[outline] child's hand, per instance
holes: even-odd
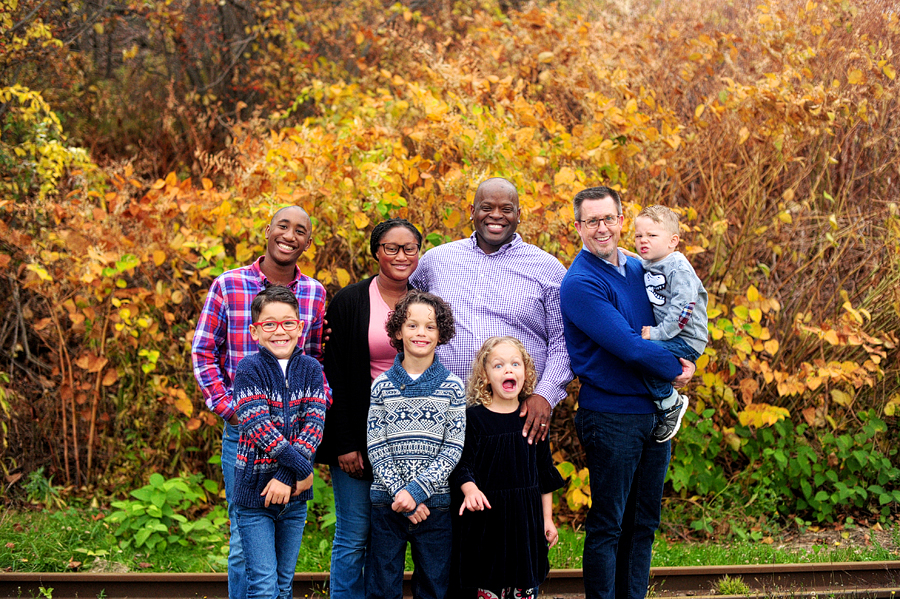
[[[649,326],[643,326],[641,333],[641,337],[644,339],[649,340],[650,338],[650,333],[651,327]]]
[[[392,505],[392,510],[399,513],[409,512],[416,509],[416,503],[409,492],[404,489],[398,492]]]
[[[548,543],[548,547],[552,548],[557,542],[559,537],[558,531],[553,522],[549,520],[545,520],[544,526],[544,530],[545,538]]]
[[[461,488],[465,495],[465,497],[459,512],[460,517],[467,509],[470,511],[482,511],[485,509],[491,509],[491,505],[482,491],[472,482],[468,482],[463,484]]]
[[[407,517],[413,524],[417,524],[423,522],[430,514],[430,510],[423,502],[416,507],[415,513]]]
[[[259,496],[265,496],[265,507],[269,507],[272,504],[286,504],[290,499],[292,487],[285,484],[273,478],[269,481],[264,489]]]
[[[307,490],[312,486],[313,482],[313,474],[310,474],[307,478],[301,481],[296,482],[294,491],[292,496],[297,496]]]

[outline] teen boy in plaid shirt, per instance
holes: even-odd
[[[223,273],[213,283],[209,291],[193,338],[192,349],[193,370],[208,407],[225,421],[222,452],[222,465],[231,522],[231,533],[228,571],[229,599],[246,599],[247,584],[241,540],[233,511],[234,473],[239,435],[232,392],[233,379],[240,359],[259,350],[257,344],[251,337],[249,327],[252,322],[251,304],[256,295],[270,284],[284,285],[293,291],[299,302],[299,318],[305,323],[298,345],[305,353],[322,362],[322,340],[326,293],[321,283],[301,273],[296,262],[309,245],[311,238],[311,221],[305,211],[298,207],[286,207],[277,211],[264,232],[267,242],[265,254],[250,265]],[[326,399],[330,406],[330,393],[326,387]]]

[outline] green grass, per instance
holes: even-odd
[[[96,560],[122,564],[132,571],[159,572],[225,572],[227,546],[174,545],[148,556],[146,552],[120,548],[111,526],[101,517],[99,510],[70,508],[58,511],[4,511],[0,519],[0,570],[58,572],[68,571],[70,561],[82,562],[81,571],[92,569]],[[884,561],[900,559],[900,554],[877,545],[836,547],[819,545],[804,551],[757,541],[713,543],[671,543],[658,536],[654,549],[653,566],[677,566],[856,561]],[[297,571],[327,571],[329,567],[332,534],[330,529],[320,530],[315,522],[309,522],[306,529]],[[583,533],[561,527],[559,543],[550,550],[551,568],[582,568]],[[894,546],[900,545],[900,526],[894,525],[891,530]],[[407,557],[407,567],[411,569],[411,563]]]

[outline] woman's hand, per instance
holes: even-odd
[[[357,451],[354,451],[338,456],[339,468],[352,477],[357,478],[362,476],[364,468],[364,462],[361,452]]]

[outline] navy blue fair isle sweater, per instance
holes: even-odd
[[[671,381],[682,372],[680,362],[668,351],[650,341],[641,338],[642,326],[655,326],[655,319],[645,288],[641,263],[635,258],[626,258],[626,276],[622,276],[613,266],[583,248],[573,261],[563,280],[560,291],[565,339],[573,370],[582,384],[578,400],[580,407],[599,412],[626,414],[648,414],[657,411],[641,375],[648,375]]]
[[[307,478],[313,471],[313,458],[321,440],[326,408],[326,397],[322,367],[317,361],[296,348],[289,360],[285,376],[276,357],[264,347],[260,347],[259,352],[246,357],[239,363],[234,380],[233,394],[240,431],[235,476],[234,503],[251,508],[264,508],[264,498],[260,494],[273,477],[290,486]],[[291,502],[312,500],[312,488],[291,499]]]
[[[423,503],[430,508],[448,507],[450,503],[449,477],[460,459],[464,443],[466,399],[463,382],[443,366],[435,354],[434,363],[414,381],[402,366],[404,354],[400,353],[395,359],[394,365],[373,381],[367,427],[368,456],[376,476],[369,491],[373,504],[390,505],[399,491],[406,489],[418,504]]]

